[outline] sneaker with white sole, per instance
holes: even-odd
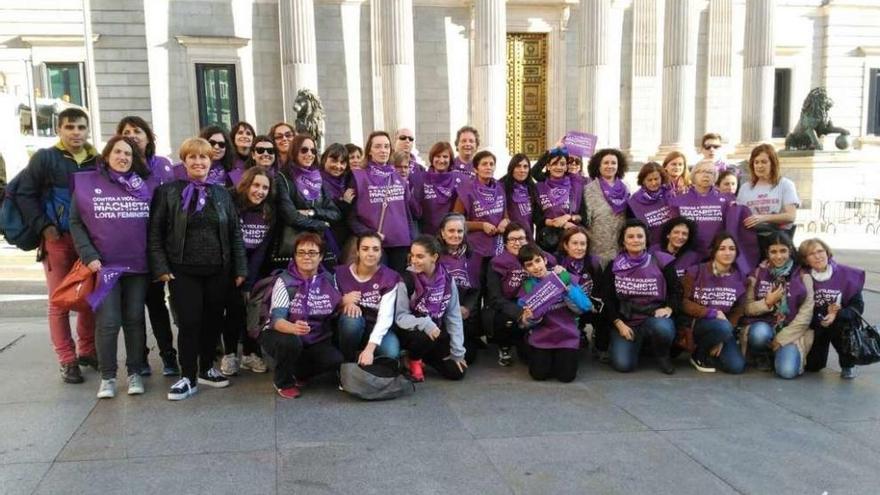
[[[102,379],[100,385],[99,390],[97,393],[97,398],[103,399],[104,398],[114,398],[116,393],[116,381],[115,377],[110,379]]]
[[[690,358],[690,362],[696,370],[701,372],[708,373],[715,373],[717,369],[707,364],[702,360],[693,356]]]
[[[267,373],[267,367],[263,359],[259,356],[255,354],[250,354],[242,357],[240,367],[242,369],[249,370],[255,373]]]
[[[127,393],[130,395],[139,395],[144,394],[145,390],[142,376],[139,374],[131,374],[128,378],[128,382],[129,384]]]
[[[171,387],[167,396],[168,400],[177,401],[186,399],[196,394],[198,390],[197,386],[192,384],[188,378],[182,378]]]
[[[220,373],[225,376],[236,376],[239,372],[240,366],[239,359],[236,354],[225,354],[221,360]]]
[[[198,384],[199,384],[215,388],[225,388],[230,384],[229,380],[215,368],[211,368],[205,373],[199,374],[198,379]]]

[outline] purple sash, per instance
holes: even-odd
[[[828,305],[838,302],[844,307],[848,306],[855,295],[862,291],[865,283],[865,271],[845,265],[842,265],[831,259],[829,263],[833,271],[831,278],[827,281],[821,282],[814,279],[814,288],[815,314],[821,317],[826,316]]]
[[[528,188],[525,184],[514,181],[507,205],[508,216],[511,222],[516,222],[523,226],[530,241],[533,240],[533,230],[532,199]]]
[[[356,279],[353,273],[354,265],[340,265],[335,268],[336,279],[339,290],[343,295],[355,291],[361,291],[361,299],[359,305],[364,311],[365,318],[374,325],[381,298],[391,291],[395,290],[401,279],[400,274],[381,264],[378,270],[369,280],[362,282]]]
[[[624,212],[626,208],[629,195],[625,184],[619,179],[615,178],[613,184],[609,184],[605,179],[599,178],[600,187],[606,201],[614,214],[620,214]]]
[[[246,249],[249,250],[255,249],[262,244],[268,235],[270,229],[270,225],[264,218],[261,209],[247,210],[240,213],[240,228],[243,242]]]
[[[320,198],[322,190],[322,179],[320,171],[315,168],[311,168],[305,169],[292,163],[291,167],[292,173],[292,179],[296,187],[307,201],[313,201]]]
[[[102,266],[102,268],[98,271],[95,288],[92,293],[85,298],[93,312],[98,310],[99,307],[109,294],[118,282],[119,278],[126,272],[131,271],[126,267],[118,267]]]
[[[204,182],[208,184],[226,186],[227,174],[221,163],[215,160],[212,165]],[[189,180],[184,163],[179,163],[172,168],[173,172],[174,178],[178,180]]]
[[[340,201],[348,184],[344,174],[338,177],[336,177],[323,170],[320,172],[321,176],[322,186],[326,195],[334,201]]]
[[[687,269],[701,262],[702,260],[700,256],[694,250],[689,250],[674,256],[667,252],[661,244],[653,246],[648,250],[653,254],[658,256],[663,255],[670,256],[673,260],[673,266],[675,267],[677,276],[681,280]]]
[[[648,226],[649,242],[652,246],[661,243],[662,227],[664,223],[673,217],[673,210],[668,204],[667,194],[668,190],[666,187],[661,187],[657,192],[650,192],[643,188],[638,189],[635,193],[631,195],[628,201],[629,208],[633,213],[634,217],[642,221]]]
[[[584,291],[587,296],[591,295],[596,281],[593,280],[591,273],[597,273],[600,268],[598,259],[592,255],[588,255],[580,259],[575,259],[568,256],[565,256],[560,259],[560,265],[566,269],[570,273],[578,276],[578,284]]]
[[[195,180],[188,180],[186,185],[181,193],[181,205],[184,210],[189,211],[194,199],[195,201],[194,212],[200,212],[205,207],[209,193],[208,183]]]
[[[406,183],[390,165],[380,165],[370,161],[366,170],[352,170],[356,193],[356,198],[354,207],[358,221],[367,227],[383,234],[385,238],[383,242],[383,247],[396,247],[409,246],[411,242],[408,207],[409,195]]]
[[[119,185],[130,195],[142,201],[150,203],[153,193],[153,188],[148,185],[141,177],[132,171],[124,174],[116,172],[108,167],[107,172],[110,178]]]
[[[666,305],[667,289],[665,278],[662,269],[662,261],[659,256],[648,254],[641,263],[637,263],[632,259],[627,259],[626,253],[620,253],[612,263],[615,279],[615,289],[619,298],[639,306],[648,307],[655,305]],[[638,313],[633,313],[630,320],[625,321],[629,325],[638,325],[649,316]]]
[[[725,230],[733,236],[736,242],[737,250],[736,264],[740,273],[751,273],[761,260],[761,256],[756,229],[747,229],[742,222],[751,215],[749,208],[743,205],[732,203],[728,208],[725,223]]]
[[[151,173],[150,177],[159,185],[175,180],[176,180],[175,175],[174,168],[170,160],[165,157],[155,155],[146,161]]]
[[[567,174],[558,179],[548,178],[543,182],[539,182],[536,186],[539,202],[546,218],[553,219],[566,214],[575,214],[579,211],[583,197],[584,182],[575,175]]]
[[[136,273],[147,273],[147,233],[149,220],[150,198],[143,199],[135,197],[120,185],[107,177],[98,169],[74,174],[73,179],[74,183],[73,194],[80,216],[88,232],[89,238],[101,257],[102,265],[109,267],[125,267],[127,272]],[[152,193],[155,184],[152,179],[148,179],[146,188]]]
[[[451,165],[451,170],[456,171],[463,173],[471,178],[476,178],[476,173],[472,163],[462,161],[460,157],[456,156]]]
[[[518,304],[530,307],[535,315],[532,319],[541,321],[529,332],[528,342],[532,347],[550,349],[564,348],[569,349],[578,349],[580,344],[580,333],[574,315],[567,306],[564,298],[568,288],[557,274],[551,272],[534,286],[529,294],[520,291],[523,296],[519,299]],[[573,275],[571,283],[576,283],[577,276]]]
[[[328,339],[332,336],[333,327],[328,316],[332,314],[341,300],[341,295],[335,286],[330,276],[321,269],[317,274],[307,279],[303,278],[296,269],[295,262],[292,260],[287,270],[293,279],[289,286],[296,289],[290,300],[288,320],[292,322],[299,320],[307,321],[310,327],[310,332],[300,337],[304,344],[309,345]]]
[[[727,314],[745,292],[745,287],[742,275],[737,270],[735,265],[727,275],[716,276],[713,272],[712,261],[689,267],[687,274],[691,276],[694,282],[692,294],[685,296],[707,308],[716,310]]]
[[[722,194],[714,187],[705,195],[701,195],[692,187],[687,193],[675,196],[670,204],[677,210],[678,214],[694,221],[697,225],[694,245],[694,249],[703,259],[708,256],[711,243],[716,234],[720,232],[725,226],[725,217],[729,204],[728,198]]]
[[[787,304],[789,309],[788,314],[784,315],[784,323],[789,324],[796,316],[800,308],[806,297],[806,289],[801,278],[803,273],[800,269],[793,268],[790,276],[785,280]],[[768,262],[764,261],[754,270],[755,284],[753,294],[756,301],[764,298],[767,294],[773,290],[774,283],[776,282],[771,275]],[[775,312],[771,312],[746,319],[746,322],[763,321],[773,325],[777,324]]]
[[[454,254],[450,253],[445,253],[441,255],[438,261],[446,270],[453,282],[460,291],[480,288],[480,259],[475,256],[469,258],[467,250],[462,250],[462,252]]]
[[[440,224],[445,215],[452,211],[457,197],[456,190],[462,181],[468,180],[465,175],[457,171],[447,172],[437,172],[429,171],[424,173],[416,184],[421,184],[420,188],[416,189],[422,212],[422,230],[424,234],[435,235],[439,232]]]
[[[504,297],[510,299],[517,297],[523,282],[527,275],[521,264],[516,257],[505,249],[501,254],[491,259],[490,264],[490,268],[500,276],[501,282],[501,290]],[[547,259],[548,269],[556,264],[556,258],[548,253],[543,253]]]
[[[478,179],[460,185],[459,196],[465,209],[465,215],[468,221],[479,221],[497,225],[504,219],[506,208],[506,199],[503,187],[498,181],[491,179],[488,184],[482,184]],[[502,236],[498,234],[491,236],[481,231],[469,232],[469,239],[476,253],[481,257],[496,256],[502,251]]]
[[[414,284],[414,292],[410,299],[410,310],[418,316],[429,316],[438,326],[442,327],[442,320],[451,299],[452,281],[442,264],[437,264],[433,276],[430,280],[424,273],[412,273]]]

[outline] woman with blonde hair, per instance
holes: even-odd
[[[685,194],[692,184],[690,176],[687,169],[687,160],[684,154],[677,151],[673,151],[666,155],[662,164],[662,168],[666,171],[671,195]]]

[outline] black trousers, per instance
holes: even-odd
[[[805,370],[813,372],[818,371],[826,367],[829,351],[829,346],[833,345],[838,354],[838,363],[841,368],[854,366],[853,359],[841,354],[842,344],[842,332],[845,327],[845,323],[839,320],[835,320],[833,324],[828,327],[823,327],[820,325],[814,325],[811,327],[814,331],[814,339],[813,344],[806,358]]]
[[[170,317],[165,300],[165,282],[158,281],[156,282],[151,282],[148,288],[145,301],[152,330],[160,352],[161,356],[175,356],[176,352],[173,346],[173,336]]]
[[[534,380],[543,381],[551,378],[555,378],[561,382],[567,383],[572,381],[576,378],[579,361],[579,354],[577,349],[545,349],[529,346],[529,373]]]
[[[440,336],[435,340],[431,340],[426,333],[419,330],[403,330],[395,327],[395,331],[401,344],[401,348],[407,350],[411,359],[420,359],[432,367],[442,376],[451,380],[460,380],[464,378],[465,372],[459,369],[455,361],[450,358],[450,337],[448,333],[441,330]]]
[[[331,371],[337,371],[344,360],[342,353],[335,347],[329,339],[310,345],[305,345],[300,337],[296,335],[283,333],[269,328],[261,333],[260,343],[264,349],[276,362],[274,373],[274,385],[279,389],[293,386],[297,378],[306,379],[316,375]]]
[[[226,305],[226,313],[225,322],[222,332],[222,341],[224,354],[233,354],[237,353],[239,341],[242,343],[242,355],[246,356],[250,354],[262,355],[259,344],[249,336],[246,330],[246,305],[245,292],[231,284]]]
[[[218,269],[215,273],[208,275],[197,275],[182,273],[175,273],[175,277],[170,283],[171,301],[177,315],[179,324],[178,341],[182,377],[189,378],[193,384],[199,372],[205,373],[213,366],[215,346],[218,338],[218,334],[223,324],[223,311],[229,287],[232,283],[228,269]]]

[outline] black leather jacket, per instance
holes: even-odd
[[[297,230],[306,230],[321,233],[331,225],[341,219],[341,214],[339,209],[329,196],[322,190],[321,194],[317,199],[310,201],[305,199],[292,180],[282,171],[277,175],[278,193],[282,199],[279,203],[279,218],[282,224],[290,226]],[[299,210],[311,210],[315,212],[314,216],[303,215]],[[284,200],[289,197],[289,201]]]
[[[150,268],[154,277],[172,273],[170,263],[182,263],[188,217],[188,213],[181,208],[181,194],[188,182],[179,180],[164,184],[155,191],[151,204],[148,240],[148,253]],[[222,186],[210,185],[208,196],[218,213],[220,221],[219,232],[222,254],[222,265],[231,266],[235,277],[247,277],[248,273],[245,250],[241,235],[238,213],[230,195]]]

